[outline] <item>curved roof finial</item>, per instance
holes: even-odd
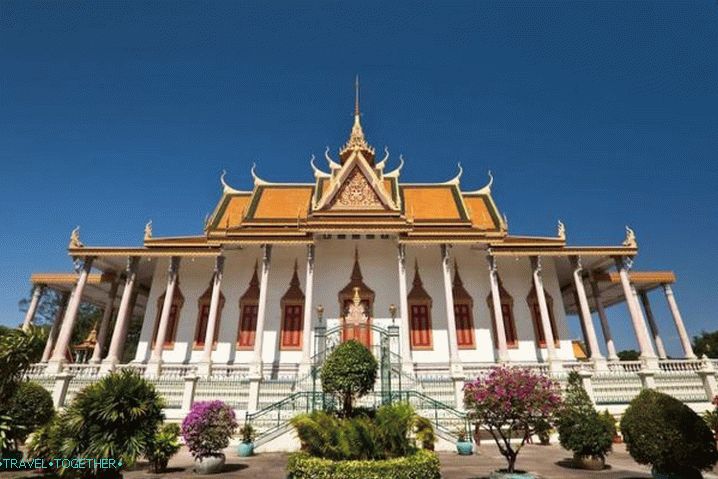
[[[331,176],[327,173],[321,170],[317,167],[316,166],[314,162],[315,160],[315,156],[313,153],[310,160],[310,165],[312,168],[314,172],[315,177],[327,177]]]
[[[385,154],[384,158],[379,162],[376,164],[376,168],[381,169],[383,169],[389,157],[389,151],[387,146],[384,146],[384,150]]]
[[[400,162],[399,166],[390,172],[383,175],[386,177],[389,177],[394,176],[398,177],[399,174],[404,165],[404,159],[402,154],[400,154],[399,157]]]
[[[477,190],[469,192],[465,192],[465,194],[489,194],[491,193],[491,189],[494,179],[494,178],[490,169],[488,172],[489,182],[483,187]]]
[[[557,223],[557,237],[565,241],[566,239],[566,229],[564,223],[559,219]]]
[[[151,219],[150,219],[145,226],[144,233],[144,240],[146,241],[152,238],[152,228],[153,224]]]
[[[251,169],[251,174],[253,178],[255,186],[258,185],[265,185],[269,184],[268,182],[258,177],[256,173],[256,163],[253,163]]]
[[[447,181],[443,184],[454,184],[458,185],[460,181],[460,179],[463,173],[463,169],[460,162],[457,164],[458,168],[458,172],[456,176],[450,180]]]
[[[340,165],[333,160],[329,155],[330,147],[328,146],[327,145],[324,153],[325,157],[329,165],[332,170],[341,168],[341,165]]]
[[[624,240],[622,244],[623,244],[623,246],[636,248],[637,246],[637,241],[636,236],[634,230],[627,225],[625,227],[626,231],[626,235]]]
[[[80,229],[79,225],[72,230],[68,247],[71,248],[79,248],[84,247],[84,244],[81,242],[80,237]]]

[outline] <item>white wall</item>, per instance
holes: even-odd
[[[354,248],[358,245],[360,262],[365,284],[375,291],[374,324],[383,328],[390,324],[389,305],[400,307],[398,280],[397,249],[395,240],[377,239],[317,239],[315,251],[314,300],[312,306],[312,328],[317,322],[316,306],[322,304],[327,327],[338,325],[339,311],[338,292],[349,282],[354,260]],[[221,315],[218,343],[213,353],[213,361],[220,363],[250,363],[253,351],[236,351],[235,345],[239,323],[239,299],[248,286],[256,261],[261,261],[262,250],[258,245],[236,250],[227,250],[222,288],[226,303]],[[274,246],[272,251],[262,356],[264,363],[297,364],[301,359],[301,351],[279,351],[279,333],[281,325],[281,298],[288,288],[296,258],[301,289],[306,293],[306,246]],[[496,357],[492,336],[492,319],[486,299],[490,292],[486,253],[462,245],[451,248],[453,281],[453,258],[457,261],[464,285],[474,301],[475,348],[458,350],[462,362],[494,362]],[[424,287],[432,299],[433,349],[412,351],[413,361],[420,363],[447,363],[449,359],[446,307],[439,245],[407,246],[407,291],[411,290],[414,273],[414,260],[418,260]],[[179,287],[185,299],[181,312],[174,348],[163,351],[163,360],[170,362],[198,361],[202,350],[191,350],[198,312],[198,299],[210,284],[214,265],[214,258],[183,258],[179,272]],[[545,356],[545,350],[538,350],[526,298],[533,284],[529,258],[498,258],[498,270],[504,286],[514,299],[514,311],[519,342],[518,348],[508,350],[511,361],[534,361]],[[550,257],[542,260],[545,290],[553,297],[554,314],[559,331],[560,343],[559,356],[564,359],[574,359],[554,262]],[[157,262],[150,292],[136,360],[143,361],[149,358],[148,344],[157,314],[157,299],[165,290],[169,258],[160,258]],[[401,315],[397,311],[397,325]]]

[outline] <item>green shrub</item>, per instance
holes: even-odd
[[[170,459],[178,452],[181,446],[179,439],[180,429],[179,425],[174,423],[168,423],[159,428],[149,443],[146,449],[145,455],[150,463],[152,472],[159,473],[164,472]]]
[[[256,432],[254,428],[250,423],[246,423],[240,428],[239,432],[241,436],[242,443],[251,443],[256,436]]]
[[[615,430],[612,419],[610,424],[598,414],[582,384],[580,376],[575,372],[570,372],[564,400],[564,405],[558,416],[557,427],[561,446],[579,456],[598,458],[603,459],[612,448],[612,441]]]
[[[325,412],[320,411],[299,415],[291,420],[302,446],[302,451],[312,456],[335,460],[359,460],[382,459],[412,455],[416,450],[415,439],[419,440],[425,448],[433,447],[435,439],[432,426],[429,422],[415,414],[411,406],[405,403],[397,403],[380,407],[377,411],[374,419],[365,415],[361,415],[348,418],[339,418]],[[413,432],[416,438],[411,438]]]
[[[40,359],[44,348],[47,335],[44,329],[30,326],[27,331],[16,329],[10,330],[0,336],[0,405],[4,405],[14,395],[19,383],[30,365]]]
[[[431,452],[421,450],[409,456],[384,460],[363,460],[335,461],[313,457],[304,453],[293,453],[288,460],[287,472],[290,479],[441,479],[439,459]]]
[[[49,392],[37,383],[26,381],[18,383],[15,392],[6,405],[0,407],[2,414],[10,418],[11,429],[9,437],[15,444],[24,442],[28,435],[51,419],[54,414],[54,410],[52,398]]]
[[[629,453],[639,464],[651,464],[657,472],[681,474],[685,477],[700,477],[700,470],[710,469],[718,460],[718,453],[712,433],[703,420],[687,406],[671,396],[645,388],[630,404],[621,420],[620,427]]]
[[[340,397],[343,405],[343,414],[347,417],[351,415],[354,400],[372,390],[377,376],[378,363],[372,354],[366,347],[356,340],[350,340],[339,345],[328,357],[322,367],[320,376],[323,390],[330,394],[334,394]]]
[[[227,404],[219,400],[195,402],[182,423],[181,432],[187,446],[194,458],[199,458],[218,455],[229,445],[230,439],[238,426],[234,410]]]
[[[164,403],[152,384],[133,372],[126,370],[118,373],[112,373],[81,390],[63,413],[50,425],[39,431],[37,441],[33,440],[30,447],[32,458],[72,457],[91,458],[113,458],[121,461],[124,467],[131,467],[141,455],[145,453],[164,417],[162,410]],[[89,477],[119,477],[120,470],[83,469],[83,475]],[[78,472],[60,469],[60,475],[71,475]]]

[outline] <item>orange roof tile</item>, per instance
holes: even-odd
[[[416,220],[463,220],[460,207],[457,203],[457,199],[452,186],[439,185],[435,186],[423,185],[411,185],[413,186],[401,185],[404,198],[404,210],[407,216]]]
[[[465,196],[464,200],[469,211],[469,215],[473,226],[482,229],[496,229],[498,226],[492,217],[485,197],[481,196]]]
[[[237,227],[241,222],[243,217],[246,213],[251,199],[251,195],[236,195],[229,198],[225,208],[216,224],[218,228],[225,228],[228,224],[227,220],[229,219],[229,227]]]
[[[305,219],[308,213],[313,188],[309,186],[273,186],[269,187],[260,187],[255,194],[259,196],[252,215],[253,219],[291,219],[299,217]]]

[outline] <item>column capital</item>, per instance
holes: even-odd
[[[633,265],[633,258],[629,256],[615,256],[614,259],[617,269],[624,269],[629,272]]]
[[[578,271],[579,272],[583,271],[583,267],[582,260],[580,256],[576,255],[577,256],[570,256],[569,258],[572,268],[573,266],[574,271]]]
[[[442,243],[441,245],[441,249],[442,261],[444,262],[445,266],[449,264],[450,260],[450,253],[451,245],[446,243]]]
[[[222,274],[224,266],[225,259],[226,258],[222,255],[215,257],[214,273],[215,275],[220,274]]]
[[[542,270],[542,264],[541,257],[537,255],[538,256],[530,256],[530,260],[531,266],[535,273],[541,274]]]
[[[263,249],[262,262],[265,267],[268,266],[271,261],[272,244],[264,244],[262,248]]]

